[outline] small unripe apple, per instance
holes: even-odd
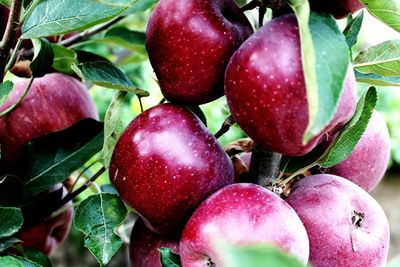
[[[275,151],[285,155],[296,156],[303,155],[311,151],[319,142],[324,135],[338,129],[350,119],[354,113],[356,105],[356,84],[353,71],[350,67],[344,82],[343,91],[338,104],[337,110],[329,124],[320,133],[305,144],[303,144],[303,137],[309,121],[308,112],[308,107],[304,77],[301,59],[299,31],[297,21],[293,13],[275,18],[261,28],[247,40],[241,46],[232,57],[228,65],[225,77],[225,90],[227,101],[233,117],[250,138],[267,150]]]
[[[381,207],[371,196],[358,186],[346,179],[333,175],[322,174],[309,176],[295,183],[287,200],[297,213],[302,221],[307,231],[310,243],[310,264],[315,267],[330,266],[370,266],[376,267],[385,266],[389,245],[389,227],[387,219]]]
[[[61,213],[53,217],[47,216],[45,218],[41,218],[41,221],[31,224],[30,223],[31,219],[36,220],[36,218],[32,218],[32,216],[36,216],[40,212],[36,209],[46,209],[50,205],[54,204],[67,194],[67,190],[61,184],[54,187],[49,191],[42,193],[46,195],[40,199],[40,202],[33,205],[25,212],[24,210],[24,225],[18,234],[22,246],[36,249],[46,255],[50,255],[55,250],[62,244],[68,235],[71,227],[74,210],[72,206]],[[65,205],[72,205],[71,201]]]
[[[213,100],[223,95],[223,77],[227,63],[234,52],[244,40],[252,34],[252,28],[249,22],[233,0],[218,1],[214,0],[183,0],[179,1],[171,0],[160,0],[155,8],[150,18],[147,30],[146,45],[150,61],[160,84],[163,95],[169,100],[176,102],[192,104],[202,104]]]
[[[131,233],[129,249],[130,263],[130,267],[161,267],[160,260],[160,255],[159,248],[167,248],[171,249],[175,253],[179,253],[179,239],[166,238],[156,234],[151,231],[144,225],[143,221],[139,218],[135,223]]]
[[[2,156],[8,163],[13,164],[20,158],[26,144],[33,139],[54,132],[66,129],[81,120],[87,118],[92,118],[97,119],[98,117],[95,105],[88,92],[86,87],[80,82],[74,78],[61,74],[54,73],[48,74],[41,78],[35,78],[30,90],[21,103],[11,112],[5,116],[0,118],[0,139]],[[4,104],[0,106],[0,111],[3,111],[15,103],[28,86],[29,81],[25,79],[16,82],[12,91],[9,97]]]
[[[381,114],[376,111],[374,111],[365,131],[358,143],[350,155],[345,160],[338,164],[325,170],[326,173],[337,175],[345,178],[355,183],[368,192],[372,191],[382,179],[387,168],[390,157],[390,138],[387,126],[385,121]]]
[[[143,218],[145,223],[152,231],[164,235],[176,236],[181,230],[195,208],[212,193],[234,181],[233,167],[229,158],[215,138],[192,112],[182,107],[172,104],[162,104],[154,107],[142,113],[131,122],[118,141],[112,156],[110,167],[110,179],[123,201],[136,211]]]
[[[344,18],[350,14],[351,14],[359,10],[364,7],[362,3],[358,0],[310,0],[310,6],[311,10],[319,12],[329,13],[333,15],[336,19]]]
[[[223,266],[223,252],[219,245],[225,243],[237,246],[244,246],[258,244],[271,245],[296,256],[304,263],[308,262],[309,246],[306,230],[294,210],[283,200],[265,188],[254,184],[239,183],[228,186],[216,192],[200,205],[188,222],[183,231],[180,246],[180,254],[183,267],[208,266]]]

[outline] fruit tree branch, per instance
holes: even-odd
[[[79,42],[87,39],[90,37],[107,29],[111,26],[122,20],[125,16],[118,16],[107,22],[97,26],[84,31],[84,32],[71,36],[71,37],[61,41],[59,44],[66,47],[69,47]]]
[[[19,27],[19,19],[21,14],[22,6],[22,0],[14,0],[11,5],[10,12],[5,32],[0,44],[0,82],[3,82],[4,77],[5,73],[5,68],[10,51],[13,45],[14,40]]]
[[[255,180],[257,184],[264,186],[268,186],[274,183],[278,176],[279,168],[282,155],[278,153],[271,151],[266,151],[261,148],[258,144],[255,144],[252,153],[249,172],[251,177]]]

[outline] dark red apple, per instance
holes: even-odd
[[[306,230],[294,210],[283,200],[265,188],[254,184],[239,183],[225,187],[211,196],[199,206],[190,219],[184,229],[180,244],[180,250],[181,260],[184,267],[209,266],[222,266],[223,252],[219,244],[227,243],[231,245],[242,246],[257,244],[272,245],[296,256],[304,263],[308,262],[309,246]]]
[[[158,78],[162,92],[167,99],[176,102],[194,104],[202,104],[213,100],[223,95],[223,77],[227,63],[234,52],[244,40],[252,34],[252,28],[250,24],[233,0],[218,1],[214,0],[183,0],[179,1],[171,0],[160,0],[150,18],[147,30],[146,45],[150,61]]]
[[[330,174],[334,174],[346,178],[358,185],[365,190],[369,192],[373,190],[383,177],[384,174],[387,168],[390,157],[390,138],[387,126],[385,120],[378,112],[374,111],[365,132],[353,151],[345,160],[338,164],[324,171]]]
[[[132,267],[161,267],[160,260],[160,253],[158,249],[163,248],[167,248],[171,249],[175,253],[179,253],[179,239],[171,239],[160,236],[147,229],[142,220],[138,219],[135,223],[131,233],[130,243],[129,247],[130,265]]]
[[[123,201],[136,211],[143,218],[146,225],[155,232],[164,235],[177,235],[183,227],[193,211],[203,200],[216,191],[234,181],[233,168],[231,161],[215,138],[193,113],[182,107],[172,104],[162,104],[154,107],[142,113],[131,122],[118,141],[112,156],[110,167],[110,179]]]
[[[62,197],[66,195],[67,191],[61,184],[56,186],[49,192],[45,192],[46,195],[37,202],[29,207],[28,210],[24,210],[24,225],[18,235],[19,238],[23,247],[31,247],[41,252],[46,255],[49,255],[62,244],[68,235],[71,227],[74,210],[72,206],[54,217],[47,216],[40,221],[32,224],[30,224],[31,219],[36,220],[32,218],[50,205],[58,202]],[[70,206],[72,202],[66,204],[66,206]]]
[[[350,14],[351,14],[359,10],[364,7],[362,3],[358,0],[310,0],[310,6],[311,10],[319,12],[329,13],[333,15],[336,19],[344,18]]]
[[[297,156],[305,154],[315,147],[324,135],[346,123],[354,114],[356,103],[356,85],[353,71],[349,68],[336,113],[331,121],[322,132],[303,146],[303,137],[308,124],[308,109],[300,50],[299,30],[295,16],[291,14],[278,17],[262,27],[243,44],[232,57],[228,65],[225,77],[225,91],[229,107],[234,118],[243,130],[257,143],[267,150],[272,150],[286,155]]]
[[[351,266],[358,267],[367,266],[376,267],[385,266],[389,245],[389,227],[387,219],[379,204],[367,193],[359,187],[346,179],[337,176],[324,174],[305,177],[294,185],[287,201],[294,209],[302,221],[307,231],[310,242],[310,264],[315,267],[330,266]]]
[[[76,79],[62,74],[53,73],[48,74],[41,78],[35,78],[31,88],[24,100],[19,104],[15,110],[5,116],[0,118],[0,132],[1,152],[4,159],[8,162],[12,164],[20,157],[26,143],[33,139],[49,133],[65,129],[85,118],[92,118],[97,119],[98,117],[95,105],[88,92],[86,87]],[[16,102],[27,86],[29,82],[27,79],[16,82],[10,96],[2,106],[0,106],[0,111],[3,111]]]

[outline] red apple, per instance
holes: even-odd
[[[161,267],[160,260],[160,253],[158,249],[163,248],[167,248],[171,249],[175,253],[179,253],[179,239],[171,239],[160,236],[147,229],[142,220],[138,219],[135,223],[131,233],[130,243],[129,247],[130,265],[132,267]]]
[[[136,211],[143,218],[146,225],[154,232],[165,235],[177,235],[181,230],[195,208],[206,198],[214,192],[234,181],[233,168],[231,161],[215,138],[194,114],[182,107],[172,104],[162,104],[154,107],[142,113],[131,122],[118,141],[112,156],[110,167],[110,179],[123,201]]]
[[[225,91],[229,107],[234,118],[243,130],[257,143],[267,150],[272,150],[286,155],[295,156],[306,154],[314,148],[325,134],[337,129],[348,121],[354,113],[356,105],[356,85],[353,71],[349,68],[336,113],[333,118],[323,131],[303,146],[303,137],[308,124],[308,107],[300,51],[300,43],[297,22],[295,16],[291,14],[278,17],[262,27],[243,44],[232,57],[228,65],[225,77]]]
[[[159,81],[162,92],[167,99],[172,101],[193,104],[200,104],[209,102],[223,95],[223,77],[227,63],[234,52],[244,40],[252,34],[252,27],[244,15],[232,0],[219,1],[215,0],[183,0],[179,1],[169,0],[160,0],[150,18],[147,30],[146,45],[150,60]]]
[[[310,6],[311,10],[319,12],[329,13],[333,15],[336,19],[344,18],[350,14],[351,14],[359,10],[364,7],[362,3],[358,0],[310,0]]]
[[[223,266],[221,262],[223,257],[219,244],[224,243],[239,246],[243,246],[255,244],[263,244],[275,246],[298,257],[303,263],[307,263],[309,251],[309,245],[306,231],[298,216],[288,204],[276,195],[261,186],[243,183],[228,186],[220,190],[204,201],[194,213],[185,227],[182,236],[180,244],[180,254],[183,267],[212,266]]]
[[[71,227],[74,210],[72,206],[68,208],[63,212],[53,217],[48,217],[41,221],[33,224],[27,225],[32,217],[37,215],[36,213],[37,209],[45,209],[47,206],[57,202],[67,193],[66,188],[60,185],[55,186],[51,191],[53,192],[45,192],[46,195],[39,201],[40,205],[34,204],[28,211],[24,212],[24,217],[25,223],[18,235],[21,241],[21,245],[24,247],[31,247],[41,252],[46,255],[49,255],[62,244],[68,235]],[[65,204],[71,206],[72,202]],[[36,211],[31,209],[34,207]]]
[[[297,213],[302,221],[307,231],[310,242],[310,264],[315,267],[330,266],[369,266],[374,267],[385,266],[389,245],[389,226],[385,214],[379,205],[369,194],[353,183],[341,177],[325,174],[306,177],[295,184],[287,200]]]
[[[19,104],[15,110],[5,116],[0,118],[0,131],[1,153],[5,160],[13,165],[17,159],[19,159],[26,143],[33,139],[47,134],[65,129],[85,118],[98,118],[96,107],[85,86],[77,80],[71,77],[61,74],[53,73],[48,74],[41,78],[35,78],[31,88],[24,100]],[[14,88],[6,102],[0,108],[2,112],[16,102],[29,83],[28,79],[15,82]]]
[[[390,138],[385,119],[377,112],[375,110],[362,137],[350,155],[343,161],[337,165],[324,170],[324,172],[344,177],[358,185],[365,190],[369,192],[373,190],[382,179],[387,168],[390,157]]]

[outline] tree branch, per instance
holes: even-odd
[[[264,186],[269,186],[274,183],[278,176],[280,163],[282,156],[282,154],[271,151],[265,151],[257,144],[255,144],[252,153],[250,164],[249,172],[250,176],[255,180],[257,184]]]
[[[13,45],[14,40],[19,27],[19,21],[21,13],[22,7],[22,0],[13,0],[10,10],[10,14],[8,20],[5,32],[2,40],[0,44],[0,82],[3,82],[5,69],[8,57],[11,49]]]
[[[71,37],[61,41],[59,44],[66,47],[69,47],[79,42],[87,39],[90,37],[107,29],[111,26],[122,20],[125,17],[121,16],[118,16],[109,21],[105,23],[89,29],[84,31],[84,32],[71,36]]]

